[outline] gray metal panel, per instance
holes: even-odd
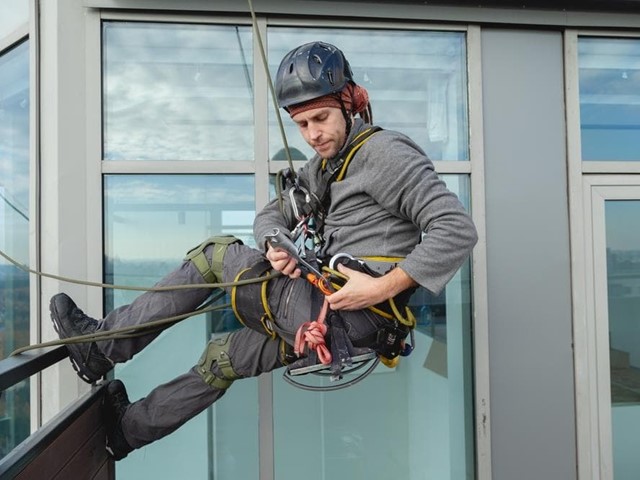
[[[623,11],[636,13],[640,12],[640,0],[430,0],[428,3],[423,0],[343,0],[356,3],[379,4],[391,3],[398,4],[418,4],[422,5],[426,4],[431,5],[448,6],[467,6],[477,8],[485,8],[489,7],[502,8],[531,9],[591,11],[603,11],[612,12]],[[306,0],[309,1],[322,1],[320,0]]]
[[[492,471],[494,480],[526,480],[555,479],[570,480],[576,478],[574,383],[572,360],[570,264],[563,84],[562,34],[555,32],[497,30],[485,29],[482,34],[484,137],[485,147],[489,338],[492,432]]]
[[[559,3],[553,9],[548,6],[554,2],[535,1],[527,5],[512,1],[503,2],[494,0],[486,4],[469,0],[460,3],[453,0],[440,2],[406,1],[400,5],[394,0],[383,0],[368,3],[364,8],[361,2],[342,0],[321,1],[315,0],[267,0],[254,3],[254,9],[259,14],[287,15],[319,16],[337,19],[341,17],[362,19],[368,21],[384,20],[452,22],[473,23],[479,24],[536,25],[568,27],[601,28],[609,27],[637,29],[640,24],[640,9],[634,9],[632,5],[640,0],[616,0],[611,5],[594,1],[582,5],[581,1]],[[248,3],[241,0],[82,0],[85,7],[94,8],[148,11],[163,11],[235,13],[249,17]]]

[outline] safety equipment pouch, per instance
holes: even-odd
[[[371,347],[374,350],[380,355],[388,359],[392,359],[404,354],[405,350],[405,342],[404,342],[410,331],[408,327],[397,322],[388,322],[378,333],[376,344]]]

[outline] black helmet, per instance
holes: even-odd
[[[355,84],[350,66],[342,51],[333,45],[317,41],[305,44],[296,48],[287,54],[282,61],[277,72],[275,83],[275,90],[278,104],[281,108],[285,108],[330,94],[340,92],[349,81]]]

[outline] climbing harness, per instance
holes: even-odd
[[[304,246],[299,247],[277,228],[265,237],[271,246],[285,251],[296,260],[305,278],[324,295],[323,303],[316,320],[303,323],[295,334],[294,353],[299,359],[287,366],[283,376],[286,381],[297,387],[309,390],[326,391],[335,390],[353,385],[368,376],[380,361],[388,367],[395,367],[400,356],[406,356],[410,354],[415,343],[413,332],[415,321],[410,309],[405,306],[405,316],[401,314],[394,298],[384,302],[389,308],[379,304],[369,309],[389,320],[384,326],[360,343],[371,347],[356,347],[347,334],[346,326],[339,312],[329,311],[326,296],[332,294],[345,283],[346,277],[336,270],[336,264],[340,263],[373,276],[381,275],[370,268],[365,263],[347,254],[338,254],[331,259],[328,267],[323,267],[323,273],[300,254]],[[361,375],[352,380],[330,386],[312,386],[296,381],[293,377],[310,373],[329,376],[332,382],[343,380],[345,374],[354,372],[373,359],[373,364]],[[410,333],[411,343],[405,341]],[[330,347],[326,345],[328,339]]]

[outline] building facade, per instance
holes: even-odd
[[[150,286],[179,263],[187,250],[214,233],[230,233],[253,245],[252,216],[272,197],[275,173],[289,165],[281,151],[287,141],[298,167],[312,154],[287,116],[279,120],[268,85],[284,53],[301,43],[319,39],[340,46],[351,63],[356,81],[369,90],[376,125],[406,133],[425,149],[450,189],[456,192],[475,220],[481,238],[471,257],[439,297],[419,290],[410,301],[418,318],[415,351],[392,370],[380,365],[364,382],[337,392],[315,393],[293,388],[277,372],[235,383],[222,400],[170,436],[133,454],[117,465],[117,478],[290,479],[304,471],[308,479],[358,478],[447,479],[636,479],[640,474],[640,247],[640,1],[584,2],[425,2],[166,0],[4,0],[0,7],[0,251],[1,358],[20,346],[57,338],[48,316],[48,298],[66,291],[90,314],[98,317],[138,295],[139,291],[92,287],[81,280],[120,286]],[[191,318],[162,333],[145,351],[115,370],[135,400],[194,365],[209,337],[239,327],[231,311],[224,309]],[[2,455],[88,389],[65,361],[0,397]],[[9,260],[58,277],[31,275]]]

